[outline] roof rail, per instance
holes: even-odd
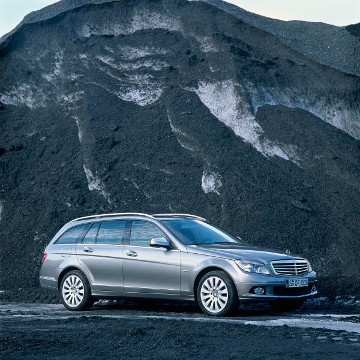
[[[176,213],[166,213],[162,214],[152,214],[153,217],[157,217],[155,216],[161,217],[165,216],[182,217],[186,217],[198,219],[204,221],[206,221],[206,219],[202,217],[190,214]]]
[[[72,221],[78,221],[88,219],[105,217],[120,216],[128,216],[126,215],[135,216],[141,216],[148,217],[153,219],[155,218],[151,215],[143,213],[133,213],[129,212],[127,213],[115,213],[103,214],[93,215],[81,217],[71,220]]]

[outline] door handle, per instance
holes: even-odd
[[[126,255],[132,257],[137,257],[138,255],[138,253],[132,250],[128,250],[127,252],[126,250]]]
[[[93,249],[89,247],[84,247],[83,250],[84,252],[91,253],[93,252]]]

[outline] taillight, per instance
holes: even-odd
[[[44,252],[42,261],[41,266],[43,265],[48,255],[46,252]]]

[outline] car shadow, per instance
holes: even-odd
[[[90,311],[98,311],[103,312],[111,310],[111,313],[118,312],[122,312],[131,313],[135,312],[139,315],[162,315],[167,314],[169,315],[178,314],[195,317],[202,316],[206,317],[199,308],[197,304],[189,301],[170,300],[144,299],[124,299],[116,300],[100,300],[96,302]],[[241,304],[238,309],[232,315],[232,317],[254,317],[273,316],[275,317],[286,313],[274,311],[267,303],[258,303],[256,304]],[[301,309],[293,313],[304,313],[304,310]]]

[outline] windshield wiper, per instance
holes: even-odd
[[[220,244],[233,245],[231,246],[236,245],[244,245],[241,243],[237,242],[233,241],[235,242],[215,242],[212,244]]]
[[[229,245],[227,244],[233,244],[231,245],[237,244],[239,243],[233,242],[229,242],[225,241],[223,242],[216,242],[206,243],[202,243],[190,244],[193,245],[199,245],[197,246],[210,245],[208,246],[212,245],[225,244]]]

